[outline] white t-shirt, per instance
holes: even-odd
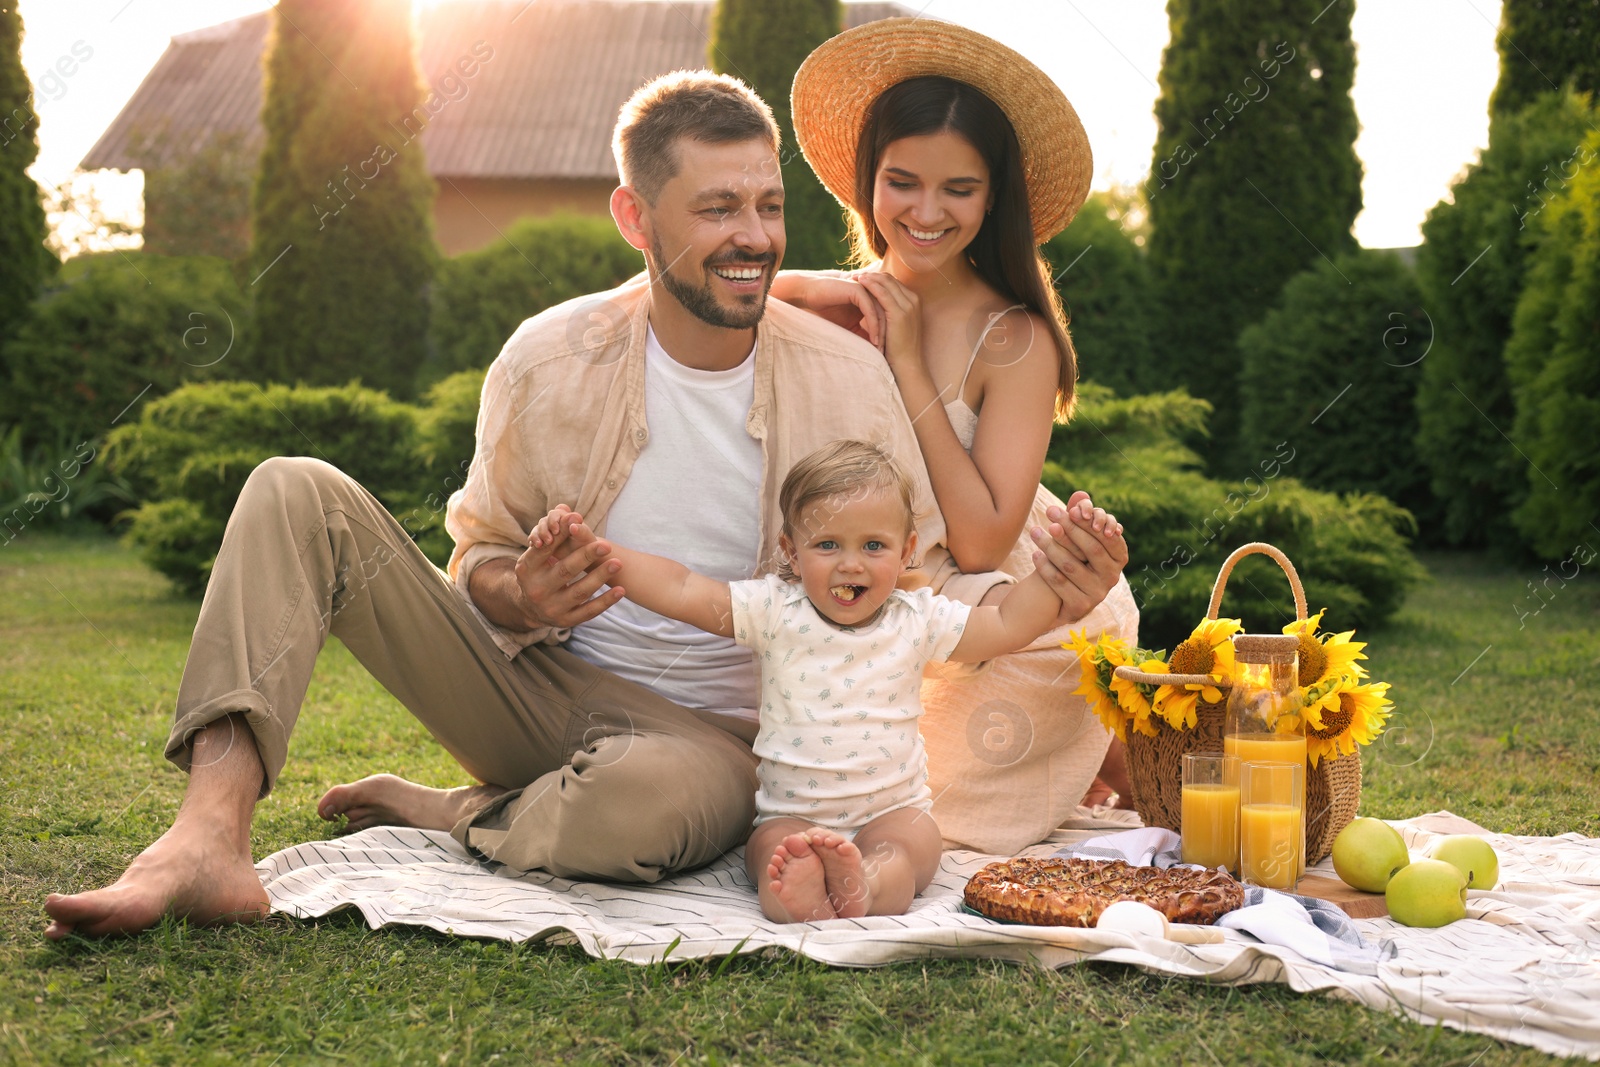
[[[754,397],[754,350],[739,366],[727,371],[700,371],[672,360],[650,329],[645,342],[645,396],[649,438],[608,515],[604,536],[618,545],[672,559],[705,576],[722,581],[744,580],[754,573],[760,550],[760,483],[763,466],[761,443],[747,433],[746,422]],[[754,719],[758,684],[751,654],[730,640],[651,612],[625,598],[594,619],[575,627],[565,647],[578,656],[618,676],[639,683],[681,705]]]
[[[924,748],[918,729],[922,672],[928,661],[946,661],[958,644],[971,608],[925,590],[893,592],[874,621],[859,628],[843,628],[820,615],[800,586],[770,574],[760,579],[730,583],[735,640],[753,649],[761,669],[760,728],[753,750],[759,758],[756,823],[788,815],[836,829],[854,829],[891,810],[913,805],[926,811],[931,805]]]

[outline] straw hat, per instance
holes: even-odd
[[[938,75],[970,84],[994,101],[1010,119],[1020,143],[1035,239],[1040,244],[1065,228],[1086,199],[1092,175],[1092,153],[1080,119],[1062,92],[1042,70],[1018,53],[989,38],[957,25],[919,17],[874,21],[837,35],[815,49],[796,72],[791,98],[794,127],[803,154],[824,185],[846,207],[853,205],[856,148],[869,107],[886,88],[915,77]]]

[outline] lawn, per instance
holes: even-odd
[[[354,912],[312,923],[274,917],[255,927],[211,931],[171,922],[134,940],[50,944],[41,937],[47,892],[103,885],[172,820],[184,780],[160,755],[197,605],[177,598],[127,551],[105,538],[48,536],[32,530],[0,550],[0,707],[0,802],[8,818],[0,833],[0,1063],[471,1063],[539,1061],[808,1062],[1317,1063],[1529,1064],[1555,1061],[1533,1051],[1271,986],[1213,987],[1101,964],[1054,972],[989,962],[931,962],[849,973],[790,957],[647,967],[593,961],[576,949],[469,942],[414,930],[368,931]],[[1543,575],[1461,555],[1426,558],[1433,580],[1416,591],[1399,619],[1372,637],[1372,672],[1395,683],[1398,727],[1367,752],[1363,813],[1395,819],[1445,807],[1499,832],[1600,835],[1593,785],[1600,774],[1600,725],[1590,693],[1600,686],[1600,584],[1587,573],[1535,600],[1526,583]],[[334,642],[321,658],[285,774],[255,816],[255,855],[330,834],[312,807],[327,785],[384,768],[438,786],[465,780],[424,731]]]

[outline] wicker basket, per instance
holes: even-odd
[[[1130,730],[1125,748],[1134,806],[1146,826],[1161,826],[1181,833],[1181,780],[1183,755],[1190,752],[1222,754],[1227,684],[1217,686],[1205,675],[1147,674],[1125,665],[1116,669],[1118,678],[1149,684],[1207,684],[1223,690],[1223,702],[1212,703],[1200,698],[1196,706],[1196,727],[1186,730],[1174,730],[1156,715],[1150,719],[1157,732],[1155,738]],[[1359,751],[1332,759],[1322,759],[1315,769],[1306,766],[1306,865],[1315,864],[1330,854],[1334,838],[1357,815],[1361,786],[1361,764]],[[1293,565],[1281,551],[1268,544],[1256,542],[1243,545],[1225,559],[1213,588],[1206,618],[1216,620],[1227,580],[1238,561],[1250,555],[1263,554],[1277,562],[1287,576],[1293,593],[1298,621],[1308,618],[1304,591]]]

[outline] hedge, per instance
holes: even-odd
[[[1241,444],[1247,461],[1272,454],[1279,441],[1290,441],[1301,455],[1296,474],[1309,486],[1339,492],[1376,492],[1421,515],[1434,507],[1425,468],[1408,460],[1417,430],[1415,392],[1434,336],[1413,272],[1392,252],[1362,251],[1318,264],[1287,282],[1280,305],[1240,335]]]
[[[213,383],[187,386],[148,405],[137,423],[116,428],[108,442],[108,458],[113,470],[129,478],[146,502],[133,512],[129,540],[143,549],[147,561],[188,594],[203,592],[228,519],[246,479],[260,462],[274,456],[311,456],[328,461],[355,478],[393,512],[402,513],[419,506],[419,409],[353,384],[341,387],[295,387],[246,383]]]
[[[509,229],[505,238],[482,250],[455,257],[442,263],[433,291],[433,359],[420,372],[423,386],[456,371],[487,368],[522,321],[545,309],[572,298],[609,289],[643,270],[642,256],[624,241],[609,218],[558,215],[522,220]]]
[[[1056,429],[1042,481],[1063,500],[1074,490],[1084,489],[1123,523],[1132,553],[1126,573],[1141,611],[1140,641],[1147,647],[1173,647],[1204,616],[1212,583],[1226,554],[1247,541],[1266,541],[1282,549],[1297,566],[1313,611],[1327,607],[1326,625],[1336,628],[1371,627],[1391,617],[1422,573],[1406,543],[1416,529],[1410,514],[1384,498],[1365,493],[1337,494],[1309,489],[1293,476],[1306,462],[1292,444],[1260,458],[1248,475],[1236,481],[1218,481],[1201,474],[1198,454],[1183,442],[1204,428],[1210,404],[1181,392],[1119,399],[1101,386],[1083,385],[1074,421]],[[1228,588],[1224,611],[1253,630],[1273,632],[1294,616],[1287,584],[1270,560],[1243,561]]]
[[[1177,384],[1165,378],[1154,360],[1151,333],[1154,303],[1143,251],[1112,214],[1118,210],[1106,193],[1092,195],[1066,230],[1041,247],[1070,320],[1070,330],[1082,379],[1105,385],[1124,396],[1163,390]]]

